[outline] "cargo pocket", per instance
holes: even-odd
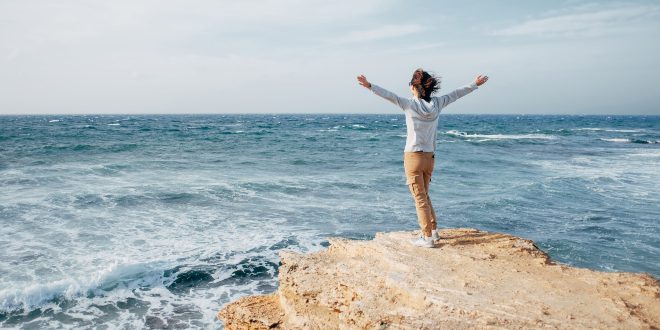
[[[413,175],[415,176],[410,176],[406,178],[406,183],[410,188],[411,193],[415,196],[419,196],[421,192],[421,187],[423,187],[423,183],[421,182],[422,178],[420,175]]]

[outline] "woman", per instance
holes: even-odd
[[[489,77],[482,75],[477,76],[473,83],[462,87],[448,94],[433,98],[433,94],[440,89],[440,80],[422,69],[416,69],[409,84],[413,98],[409,99],[400,97],[376,85],[370,83],[364,75],[357,77],[359,84],[369,89],[377,95],[386,99],[398,106],[405,112],[407,131],[407,138],[404,153],[404,166],[406,181],[415,202],[418,220],[421,230],[421,236],[416,240],[412,242],[415,246],[430,248],[434,247],[434,241],[440,239],[437,228],[436,216],[429,197],[429,186],[434,166],[434,154],[436,147],[436,137],[439,113],[446,106],[476,89],[487,81]]]

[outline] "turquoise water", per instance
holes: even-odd
[[[278,250],[314,251],[326,247],[329,235],[368,240],[378,231],[417,230],[414,207],[403,177],[402,149],[405,143],[405,117],[397,113],[389,115],[226,115],[0,116],[0,327],[36,328],[51,327],[182,327],[201,328],[222,326],[214,317],[222,305],[243,295],[276,291]],[[606,271],[648,272],[659,277],[660,233],[660,116],[536,116],[442,115],[440,121],[436,167],[430,193],[442,227],[469,227],[512,234],[532,239],[554,259],[570,265]]]

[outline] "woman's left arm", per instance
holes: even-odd
[[[450,93],[445,95],[443,95],[437,98],[443,108],[452,103],[458,99],[466,95],[475,90],[486,82],[488,81],[488,77],[484,75],[480,75],[476,77],[474,82],[470,84],[457,89]]]

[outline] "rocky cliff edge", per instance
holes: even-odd
[[[218,315],[228,329],[426,329],[541,328],[660,329],[660,282],[649,274],[599,272],[555,263],[531,241],[514,236],[471,229],[449,229],[441,231],[441,239],[434,250],[410,246],[409,240],[415,238],[415,232],[378,233],[372,241],[331,239],[329,249],[305,255],[286,251],[280,253],[279,290],[272,295],[244,297],[225,306]]]

